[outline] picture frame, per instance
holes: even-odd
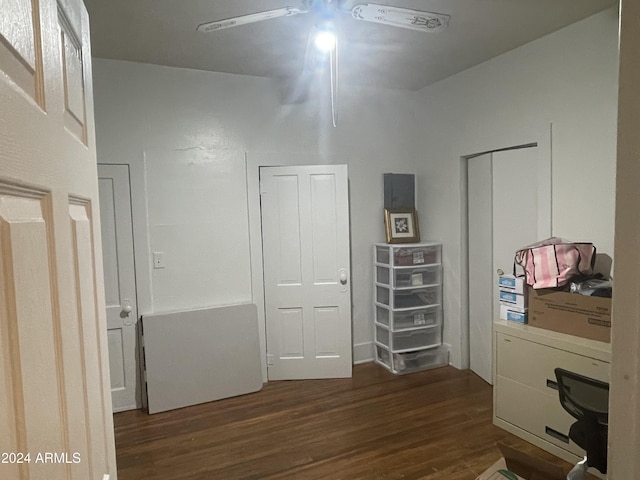
[[[416,243],[420,241],[420,237],[417,212],[414,208],[404,209],[384,209],[385,219],[385,223],[387,243],[391,244],[398,243]]]

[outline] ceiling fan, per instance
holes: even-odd
[[[349,8],[344,8],[345,0],[301,0],[297,6],[285,6],[280,8],[202,23],[197,26],[196,31],[208,33],[276,18],[312,13],[316,16],[317,22],[310,36],[315,37],[315,44],[318,49],[329,54],[330,62],[331,96],[332,115],[333,127],[337,125],[336,117],[338,52],[335,20],[338,14],[345,14],[356,20],[370,22],[422,32],[439,32],[447,27],[450,19],[449,15],[372,3],[361,3]]]
[[[296,6],[290,6],[234,17],[202,23],[197,26],[197,30],[203,32],[210,32],[276,18],[318,12],[327,19],[331,19],[335,13],[344,13],[350,15],[353,19],[371,22],[424,32],[437,32],[447,27],[450,17],[448,15],[372,3],[362,3],[346,9],[342,7],[343,2],[336,0],[303,0]]]

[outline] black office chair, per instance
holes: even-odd
[[[560,401],[563,408],[577,420],[570,428],[569,438],[586,451],[586,465],[583,461],[584,468],[593,467],[605,474],[607,470],[608,411],[609,397],[609,384],[601,381],[559,368],[555,368],[555,373],[558,385]]]

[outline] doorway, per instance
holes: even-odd
[[[500,318],[498,295],[497,278],[500,273],[512,274],[514,253],[517,249],[551,235],[551,191],[550,158],[543,153],[536,143],[514,147],[496,150],[466,157],[464,163],[466,178],[466,199],[467,267],[469,368],[491,385],[493,376],[493,322]]]

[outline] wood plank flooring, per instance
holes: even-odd
[[[154,415],[138,410],[114,415],[119,480],[238,479],[331,479],[412,480],[423,479],[472,480],[501,456],[495,442],[501,441],[569,468],[568,464],[492,425],[492,388],[473,373],[446,367],[404,376],[394,376],[379,366],[372,363],[354,367],[352,379],[315,380],[271,382],[257,393]]]

